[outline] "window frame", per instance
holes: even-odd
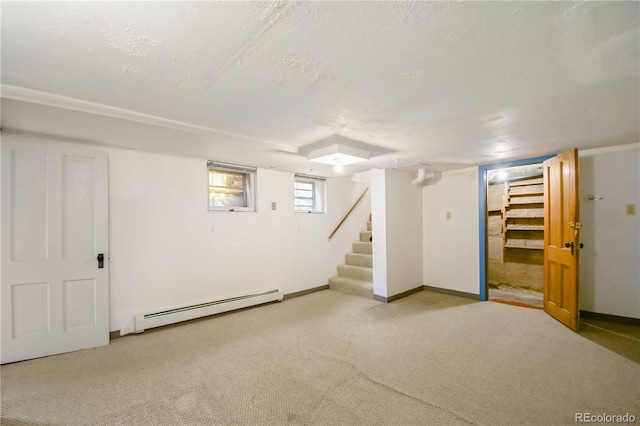
[[[256,194],[257,168],[248,166],[237,165],[208,160],[207,163],[207,184],[208,191],[207,202],[209,211],[247,212],[256,212]],[[243,194],[243,207],[220,206],[212,205],[212,200],[211,196],[212,190],[211,175],[216,172],[230,174],[243,175],[243,189],[236,189]]]
[[[303,213],[326,214],[326,178],[322,177],[303,174],[299,173],[294,173],[294,211],[297,213]],[[312,208],[298,208],[296,201],[299,197],[296,196],[296,191],[300,189],[295,187],[297,183],[312,183]]]

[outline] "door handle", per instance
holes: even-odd
[[[565,242],[565,247],[568,248],[570,248],[572,256],[574,253],[574,243],[572,242],[567,242],[566,244]]]
[[[99,253],[97,257],[98,264],[98,268],[100,269],[104,268],[104,255],[103,253]]]

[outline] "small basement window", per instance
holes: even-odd
[[[208,209],[214,211],[255,211],[255,200],[256,168],[208,161]]]
[[[325,179],[321,177],[299,174],[295,174],[294,186],[295,202],[295,212],[318,213],[325,213]]]

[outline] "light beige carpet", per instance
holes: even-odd
[[[549,425],[574,424],[575,412],[640,415],[640,366],[566,328],[541,311],[423,292],[389,304],[328,290],[274,304],[116,339],[105,347],[1,366],[2,424],[137,425],[466,425]]]

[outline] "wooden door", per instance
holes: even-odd
[[[95,147],[30,138],[14,135],[3,135],[2,148],[2,244],[1,301],[2,311],[1,362],[6,363],[104,345],[109,342],[108,230],[107,155]],[[97,258],[101,252],[105,259],[101,269]]]
[[[578,189],[578,149],[573,149],[543,162],[544,170],[545,213],[544,248],[544,308],[546,312],[576,332],[579,327],[579,259],[580,233]]]

